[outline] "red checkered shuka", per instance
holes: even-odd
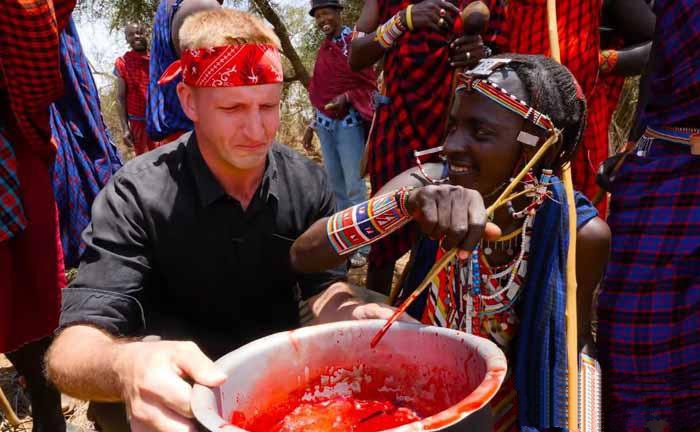
[[[610,118],[607,107],[600,106],[604,95],[596,94],[596,85],[598,77],[598,57],[600,42],[599,32],[601,0],[558,0],[557,5],[557,18],[561,57],[561,61],[573,74],[579,82],[588,102],[588,121],[582,142],[574,156],[572,163],[572,172],[574,187],[592,199],[598,189],[595,183],[595,175],[598,167],[608,157],[608,130]],[[509,31],[507,51],[516,53],[551,55],[548,32],[546,0],[509,0],[506,16],[506,27]]]
[[[127,115],[144,120],[145,116],[149,78],[149,57],[148,53],[140,53],[132,50],[127,52],[115,61],[115,73],[124,80],[126,85],[126,95]]]
[[[63,92],[59,54],[59,33],[65,26],[75,4],[75,0],[3,0],[2,4],[3,18],[0,22],[0,88],[6,92],[19,133],[38,155],[48,158],[52,157],[55,148],[51,147],[48,105],[61,96]]]
[[[386,54],[384,62],[384,95],[390,99],[390,103],[376,108],[374,127],[368,141],[369,150],[368,165],[372,191],[376,192],[392,178],[415,165],[414,151],[432,148],[442,145],[451,95],[451,85],[454,68],[450,68],[448,43],[455,35],[427,29],[421,29],[404,33]],[[389,236],[372,249],[371,261],[377,266],[395,260],[411,248],[411,238],[406,232]],[[409,0],[381,0],[379,4],[380,22],[385,22],[398,12],[414,2]],[[502,0],[490,0],[485,2],[491,11],[492,21],[500,23],[503,12]],[[484,37],[485,42],[497,43],[498,33],[492,26]],[[459,2],[460,9],[469,4],[471,0]]]

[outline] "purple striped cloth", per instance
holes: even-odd
[[[666,425],[666,432],[685,432],[700,427],[700,157],[690,154],[690,146],[652,137],[646,134],[638,148],[648,149],[646,156],[629,155],[613,182],[609,224],[613,233],[611,258],[599,300],[599,352],[604,374],[604,430],[633,432],[644,431],[653,424]]]

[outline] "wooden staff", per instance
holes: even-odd
[[[390,327],[398,318],[420,295],[430,284],[432,280],[448,263],[454,259],[458,250],[457,248],[453,248],[442,256],[440,260],[434,264],[430,271],[417,288],[398,308],[387,322],[373,338],[369,347],[374,348],[386,333]],[[555,132],[542,146],[535,154],[520,172],[510,183],[493,204],[487,208],[487,215],[492,215],[496,209],[505,204],[513,198],[511,194],[515,188],[519,185],[521,180],[529,171],[542,157],[552,145],[557,142],[560,136],[559,132]]]
[[[0,389],[0,407],[3,413],[9,424],[13,427],[17,427],[21,424],[21,420],[17,416],[14,411],[12,407],[1,388]]]
[[[562,176],[568,204],[569,228],[569,242],[567,254],[567,272],[566,276],[567,288],[566,316],[567,352],[568,378],[568,429],[574,431],[578,429],[578,346],[577,293],[576,264],[576,241],[577,235],[576,210],[571,172],[571,166],[569,162],[563,169]],[[554,60],[561,63],[556,6],[556,0],[547,0],[547,9],[548,27],[551,55]]]

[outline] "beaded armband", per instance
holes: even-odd
[[[411,188],[404,188],[394,192],[379,196],[339,212],[330,217],[327,223],[327,238],[338,255],[345,255],[374,242],[397,230],[411,220],[406,205]]]
[[[377,28],[375,36],[375,40],[385,49],[389,49],[394,43],[406,30],[401,21],[399,14],[398,13],[393,16],[385,23]]]

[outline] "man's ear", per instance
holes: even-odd
[[[197,90],[182,82],[177,84],[177,92],[181,107],[188,118],[194,122],[198,122],[198,118],[196,106],[195,96],[194,92]]]

